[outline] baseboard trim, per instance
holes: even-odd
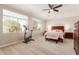
[[[20,42],[22,42],[22,40],[18,41],[11,42],[6,44],[0,45],[0,48],[6,47],[11,45],[16,44]]]

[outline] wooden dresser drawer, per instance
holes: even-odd
[[[73,32],[65,32],[65,38],[72,39],[73,39]]]

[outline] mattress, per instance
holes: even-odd
[[[46,38],[48,38],[58,40],[58,38],[64,39],[63,35],[65,34],[61,31],[57,32],[55,31],[51,31],[53,32],[46,32],[45,34]]]

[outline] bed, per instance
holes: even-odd
[[[64,36],[64,26],[52,26],[51,28],[51,32],[46,32],[44,35],[46,40],[51,40],[56,42],[56,43],[60,41],[61,42],[63,42]]]

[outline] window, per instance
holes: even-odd
[[[37,25],[37,29],[40,30],[41,30],[42,25],[40,24],[42,23],[38,23]]]
[[[28,23],[28,16],[26,16],[16,13],[9,11],[4,9],[3,12],[3,33],[13,32],[24,31],[24,29],[23,25],[26,25],[27,27]]]
[[[33,25],[36,30],[41,30],[42,28],[42,24],[40,20],[35,18],[32,18],[32,19],[34,23]]]

